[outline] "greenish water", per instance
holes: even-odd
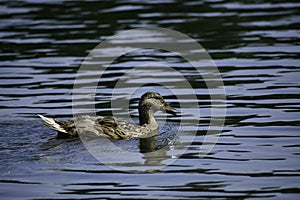
[[[299,171],[300,139],[300,83],[300,49],[299,45],[300,31],[300,3],[296,1],[188,1],[136,1],[132,0],[116,1],[0,1],[0,44],[1,54],[0,67],[0,195],[1,199],[299,199],[300,185]],[[152,62],[166,62],[179,72],[185,75],[195,89],[201,117],[199,126],[188,128],[197,130],[197,134],[187,151],[173,163],[157,170],[148,163],[144,172],[132,173],[115,170],[98,161],[88,152],[79,139],[56,140],[54,132],[44,127],[35,114],[43,114],[61,119],[72,117],[72,91],[76,74],[82,61],[95,46],[108,37],[125,30],[145,27],[162,27],[179,31],[197,40],[209,53],[218,67],[223,79],[227,96],[227,112],[225,125],[216,144],[210,154],[199,159],[199,152],[209,125],[210,111],[210,96],[202,79],[195,76],[195,69],[191,68],[186,61],[169,52],[145,50],[133,52],[120,58],[112,65],[113,69],[106,78],[105,83],[98,88],[96,97],[98,114],[109,116],[112,112],[110,103],[114,85],[122,73],[131,68]],[[179,122],[190,116],[171,117],[161,130],[166,132],[165,137],[176,128]],[[139,151],[139,140],[133,140],[117,143],[122,147],[134,151]],[[130,103],[130,114],[137,120],[137,95]],[[172,84],[173,79],[162,79],[159,75],[151,77],[151,82]],[[177,108],[178,100],[174,95],[168,94],[165,99]],[[165,159],[158,155],[154,160],[155,164],[167,162],[172,158]],[[185,90],[180,90],[176,95],[185,96]],[[165,138],[158,138],[162,145],[166,145]],[[114,155],[116,159],[128,159],[118,155]],[[150,159],[144,156],[143,160],[147,163]],[[183,113],[190,108],[180,108]],[[168,154],[172,146],[163,153]]]

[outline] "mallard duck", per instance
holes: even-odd
[[[119,119],[112,117],[102,117],[82,116],[73,118],[67,121],[63,121],[38,115],[44,122],[45,126],[58,132],[57,138],[75,137],[79,134],[87,134],[97,136],[103,136],[111,139],[118,140],[123,140],[135,138],[144,138],[149,137],[155,135],[158,129],[158,125],[154,117],[154,113],[160,110],[171,114],[176,115],[178,111],[168,106],[163,98],[159,93],[155,92],[147,92],[141,96],[138,109],[139,113],[139,125],[127,122],[127,121]]]

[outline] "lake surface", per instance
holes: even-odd
[[[300,3],[296,1],[224,1],[220,0],[186,1],[161,0],[149,1],[122,0],[116,1],[39,1],[35,0],[13,1],[0,1],[1,16],[0,44],[1,48],[0,73],[0,198],[5,199],[299,199],[300,195],[300,14]],[[159,136],[152,138],[157,148],[163,151],[142,151],[140,140],[119,141],[115,145],[139,156],[141,163],[130,162],[129,154],[107,152],[114,164],[109,165],[94,157],[80,139],[55,139],[55,132],[43,126],[36,114],[65,119],[72,117],[72,95],[75,78],[83,61],[100,42],[124,30],[149,27],[161,27],[181,32],[196,40],[207,50],[221,74],[226,94],[226,119],[224,127],[210,153],[202,158],[199,153],[204,144],[212,113],[212,102],[206,82],[188,62],[172,52],[146,49],[131,52],[115,60],[99,83],[95,97],[97,114],[109,116],[116,111],[122,116],[131,115],[133,121],[138,122],[137,106],[139,97],[144,91],[153,90],[160,92],[171,105],[181,111],[181,115],[173,117],[158,113],[158,120],[162,125]],[[157,73],[147,79],[149,85],[137,89],[132,97],[128,108],[124,105],[112,106],[110,102],[130,101],[121,90],[115,90],[115,85],[123,74],[137,66],[141,75],[154,66]],[[178,81],[174,75],[160,73],[158,65],[167,64],[185,77],[194,89],[197,99],[189,99],[189,90],[179,88],[174,94],[163,85],[173,86]],[[131,42],[157,41],[145,33]],[[200,123],[190,125],[189,120],[194,120],[200,109]],[[116,46],[105,53],[112,56],[120,49]],[[183,140],[177,148],[174,141],[183,135]],[[130,83],[141,84],[143,80],[133,78]],[[84,96],[81,105],[87,105],[89,98]],[[97,142],[88,147],[95,148],[99,146]],[[184,106],[196,103],[196,107]],[[129,42],[125,39],[120,45]]]

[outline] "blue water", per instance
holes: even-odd
[[[300,74],[299,45],[300,3],[296,1],[193,1],[130,1],[43,1],[28,0],[24,1],[0,1],[0,37],[1,55],[0,66],[0,199],[299,199],[300,187],[299,167],[300,143],[300,89],[299,78]],[[163,134],[150,141],[167,148],[157,154],[138,153],[140,163],[130,163],[130,158],[120,153],[109,152],[112,160],[117,163],[115,168],[100,161],[91,155],[79,138],[56,140],[55,132],[43,126],[35,114],[42,114],[62,119],[72,118],[72,92],[76,75],[83,60],[93,48],[102,41],[124,30],[146,27],[162,27],[178,31],[191,37],[201,44],[208,52],[217,66],[224,82],[226,94],[226,121],[215,145],[209,154],[199,158],[199,152],[203,144],[209,125],[211,114],[211,100],[204,81],[198,76],[194,76],[197,72],[182,58],[169,52],[148,50],[135,51],[115,60],[103,83],[98,86],[96,97],[96,113],[109,117],[115,109],[120,109],[120,116],[130,112],[134,122],[138,121],[137,105],[139,94],[151,88],[160,91],[171,105],[182,111],[180,116],[168,118],[161,128]],[[186,77],[195,89],[197,99],[189,99],[185,89],[179,90],[173,95],[163,87],[148,86],[137,91],[130,101],[129,111],[123,106],[111,108],[111,101],[120,99],[111,95],[115,92],[121,95],[122,91],[114,91],[114,85],[122,74],[136,66],[142,66],[151,62],[156,63],[167,63]],[[184,139],[193,141],[189,144],[183,143],[182,148],[174,153],[172,141],[180,123],[184,124],[181,134],[185,135]],[[116,145],[132,152],[140,152],[139,140],[116,142]],[[165,74],[156,74],[148,81],[153,83],[176,84],[174,77],[164,78]],[[187,124],[192,115],[187,115],[200,108],[200,122],[197,126]],[[179,102],[197,103],[198,108],[180,107]],[[162,122],[167,117],[159,112],[157,121]],[[197,132],[195,138],[188,134],[193,130]],[[142,35],[142,39],[155,40]],[[112,55],[118,50],[117,46],[111,53]],[[130,100],[120,95],[121,100]]]

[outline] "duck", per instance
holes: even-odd
[[[60,120],[52,118],[49,118],[39,114],[38,115],[43,121],[45,126],[57,132],[57,138],[64,138],[77,137],[82,134],[85,135],[104,137],[115,140],[126,140],[136,138],[146,138],[151,137],[157,134],[159,126],[155,119],[154,114],[158,111],[162,111],[176,116],[179,112],[175,109],[171,107],[166,103],[164,99],[159,93],[155,92],[146,92],[141,96],[138,107],[139,117],[139,124],[131,123],[125,120],[113,117],[91,116],[85,115],[73,118],[69,120],[65,121]]]

